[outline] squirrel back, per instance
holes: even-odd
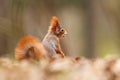
[[[45,57],[46,52],[43,46],[38,38],[34,37],[29,35],[30,36],[23,37],[18,43],[17,47],[15,49],[15,58],[19,60],[30,59],[40,60],[40,59]]]

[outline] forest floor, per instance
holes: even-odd
[[[120,80],[120,59],[90,59],[82,58],[76,61],[71,58],[59,59],[55,60],[51,62],[45,61],[47,60],[42,60],[38,62],[34,61],[30,62],[26,61],[19,62],[21,61],[14,60],[7,58],[0,58],[0,80]]]

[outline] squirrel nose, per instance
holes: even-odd
[[[67,35],[68,34],[66,30],[64,34]]]

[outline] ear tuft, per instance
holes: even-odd
[[[58,25],[59,21],[57,17],[55,16],[53,16],[50,24],[50,30],[56,30],[56,26]]]

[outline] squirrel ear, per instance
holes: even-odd
[[[57,17],[53,16],[50,24],[50,30],[56,30],[57,26],[58,28],[59,21]]]

